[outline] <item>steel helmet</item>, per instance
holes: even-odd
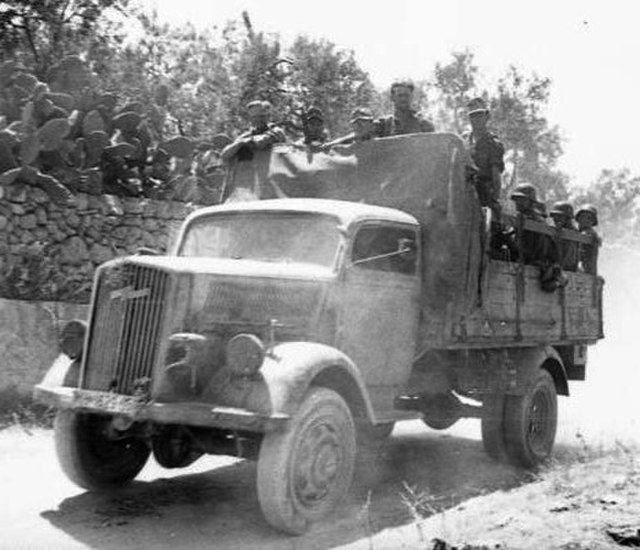
[[[513,199],[519,197],[524,197],[529,199],[534,202],[538,202],[537,199],[537,191],[534,185],[527,183],[521,183],[516,186],[510,194],[510,198]]]
[[[594,226],[598,224],[598,216],[597,209],[594,205],[590,204],[586,204],[581,206],[576,213],[576,220],[582,215],[587,213],[593,216],[594,222]]]
[[[560,201],[555,203],[554,203],[550,211],[551,215],[555,214],[559,214],[568,216],[569,218],[573,219],[574,215],[574,210],[572,205],[567,201]]]

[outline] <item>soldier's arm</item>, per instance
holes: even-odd
[[[504,154],[505,152],[503,144],[497,138],[493,137],[490,148],[489,156],[491,165],[499,170],[500,175],[504,170]]]
[[[430,121],[424,118],[421,122],[421,132],[426,133],[430,133],[435,132],[435,128],[434,124]]]
[[[241,137],[225,147],[220,153],[220,157],[223,162],[228,162],[236,155],[240,148],[244,146],[249,145],[251,138]]]
[[[282,143],[286,141],[286,137],[283,130],[278,127],[272,127],[265,132],[261,134],[257,135],[252,138],[252,142],[255,148],[259,150],[263,150],[267,148],[276,143]]]
[[[335,139],[324,144],[326,148],[332,147],[338,145],[345,145],[353,143],[355,139],[355,134],[356,133],[352,132],[346,135]]]

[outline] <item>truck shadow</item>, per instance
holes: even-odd
[[[297,549],[332,548],[367,538],[382,530],[412,523],[415,511],[425,515],[450,508],[472,497],[517,486],[531,479],[530,474],[492,461],[485,455],[480,440],[440,434],[425,430],[408,433],[404,431],[394,436],[374,455],[361,462],[356,483],[347,503],[329,520],[302,537],[288,537],[273,530],[262,518],[255,489],[255,464],[244,461],[202,472],[136,482],[126,489],[111,493],[85,493],[62,500],[57,510],[42,511],[41,516],[76,540],[90,548],[224,548]]]

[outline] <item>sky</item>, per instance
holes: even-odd
[[[558,166],[570,175],[575,185],[586,185],[595,180],[602,169],[630,168],[634,174],[640,175],[640,31],[640,4],[629,0],[540,0],[526,2],[511,0],[397,0],[390,2],[327,0],[312,2],[281,0],[137,0],[155,9],[163,21],[179,23],[190,21],[197,26],[223,26],[227,20],[239,18],[243,10],[248,10],[255,30],[280,34],[286,43],[299,34],[328,39],[340,47],[353,50],[361,67],[368,72],[376,85],[385,86],[396,78],[424,79],[430,76],[436,63],[449,62],[452,52],[470,48],[482,75],[487,81],[496,80],[512,63],[527,72],[551,78],[553,82],[547,116],[551,124],[558,125],[564,138],[564,154]]]

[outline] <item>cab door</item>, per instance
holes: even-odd
[[[338,334],[338,345],[357,365],[367,386],[378,419],[393,417],[393,398],[402,391],[410,373],[415,351],[419,309],[420,279],[419,275],[420,245],[417,228],[409,225],[376,222],[362,225],[355,232],[344,268]]]

